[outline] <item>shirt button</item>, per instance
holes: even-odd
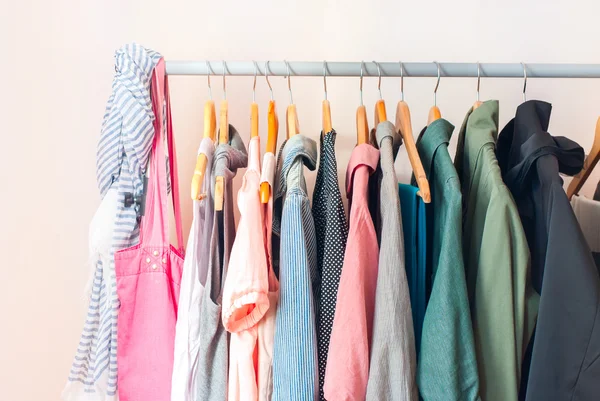
[[[157,265],[155,264],[153,264],[152,267],[153,270],[156,270],[157,269]]]
[[[167,263],[167,259],[165,258],[163,258],[162,261],[162,263],[166,264]]]
[[[157,250],[155,250],[154,252],[153,250],[153,254],[154,256],[158,256],[159,255],[159,251]]]
[[[146,263],[148,263],[148,265],[151,261],[152,260],[148,257],[147,259],[146,257]]]

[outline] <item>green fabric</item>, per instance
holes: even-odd
[[[530,255],[527,241],[515,203],[510,192],[503,182],[495,153],[495,144],[497,139],[499,106],[497,101],[487,101],[475,110],[471,109],[465,118],[459,135],[455,166],[462,183],[463,207],[463,249],[474,335],[482,398],[487,401],[517,401],[523,356],[534,328],[540,296],[532,288],[530,278]]]
[[[417,147],[430,185],[432,201],[428,206],[427,221],[432,224],[428,232],[428,272],[432,277],[431,292],[424,319],[418,368],[418,384],[422,398],[427,401],[468,401],[479,400],[479,385],[472,326],[469,308],[462,251],[462,238],[461,193],[459,180],[447,148],[454,126],[444,119],[438,119],[430,124],[417,140]]]

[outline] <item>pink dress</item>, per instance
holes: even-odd
[[[248,158],[249,164],[239,191],[237,201],[240,212],[240,219],[230,257],[229,268],[224,286],[222,316],[224,326],[231,334],[230,341],[228,391],[228,401],[256,401],[258,397],[256,366],[258,362],[257,348],[258,332],[257,325],[269,308],[268,290],[269,291],[267,256],[265,250],[263,229],[264,225],[263,210],[259,195],[260,175],[260,137],[255,137],[250,140]]]
[[[271,191],[268,203],[264,207],[264,222],[263,226],[264,234],[264,244],[267,257],[268,281],[268,289],[269,308],[264,316],[258,324],[258,401],[270,401],[273,390],[273,373],[272,369],[273,359],[273,344],[275,329],[275,322],[277,306],[279,295],[279,283],[273,270],[272,261],[272,243],[271,238],[272,234],[273,206],[273,191]],[[263,161],[261,182],[268,182],[273,189],[276,164],[275,156],[272,153],[268,152],[263,155]]]
[[[337,305],[330,340],[324,386],[324,397],[329,401],[365,401],[369,370],[369,350],[371,338],[377,278],[379,249],[375,229],[368,206],[368,187],[369,175],[375,171],[379,158],[379,151],[369,144],[360,144],[353,150],[347,170],[346,180],[347,194],[351,202],[348,238],[337,297]]]
[[[167,187],[163,130],[164,125],[163,106],[166,100],[167,119],[166,124],[175,219],[178,244],[182,248],[182,235],[176,162],[171,125],[169,98],[163,59],[157,65],[153,76],[152,97],[155,114],[155,135],[151,160],[145,213],[140,224],[140,244],[115,253],[115,267],[117,282],[117,292],[121,305],[118,317],[118,392],[120,401],[170,401],[174,348],[174,342],[180,282],[183,265],[183,249],[177,250],[169,244],[169,235],[167,207]]]

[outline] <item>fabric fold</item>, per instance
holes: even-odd
[[[327,358],[327,363],[324,381],[324,396],[328,401],[347,400],[365,400],[369,370],[369,351],[372,331],[379,249],[374,225],[370,215],[367,198],[369,177],[376,170],[379,159],[379,151],[369,144],[356,145],[351,155],[346,174],[347,198],[351,200],[348,242],[345,250],[335,309]]]

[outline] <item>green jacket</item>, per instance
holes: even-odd
[[[516,205],[510,192],[503,182],[495,151],[498,128],[498,101],[487,101],[475,110],[471,109],[465,118],[459,135],[455,165],[462,184],[463,206],[463,250],[476,350],[482,398],[486,401],[517,401],[520,381],[522,360],[535,325],[539,300],[539,295],[532,289],[530,275],[530,255],[527,241]]]
[[[424,318],[418,367],[418,385],[422,398],[426,401],[471,401],[480,400],[478,375],[471,319],[467,294],[462,247],[462,232],[461,193],[460,182],[447,148],[454,127],[447,120],[439,119],[430,124],[421,134],[417,142],[417,148],[430,185],[432,201],[427,208],[428,235],[427,275],[432,278],[429,286],[430,296]]]

